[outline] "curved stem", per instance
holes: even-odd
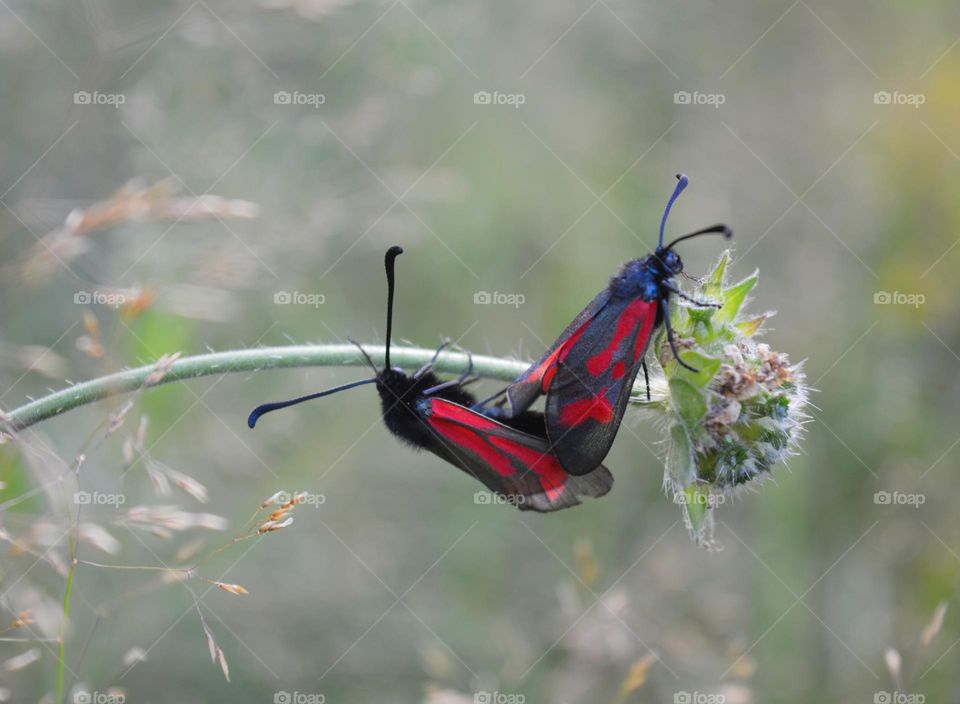
[[[272,347],[212,353],[181,358],[173,362],[161,377],[156,364],[125,370],[78,384],[40,398],[0,415],[0,422],[9,432],[16,432],[42,421],[103,399],[157,384],[188,380],[204,376],[272,369],[318,366],[366,366],[365,361],[356,346],[347,344]],[[475,372],[485,378],[510,382],[525,371],[529,363],[486,356],[474,355],[473,360]],[[393,345],[391,349],[391,364],[406,369],[417,369],[433,359],[436,350]],[[443,352],[433,366],[437,372],[463,373],[468,367],[467,354],[455,352]],[[383,365],[384,346],[364,346],[365,350],[376,364]]]

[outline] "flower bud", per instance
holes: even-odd
[[[698,301],[723,304],[720,308],[704,307],[675,299],[670,311],[676,346],[683,361],[697,372],[681,366],[673,355],[664,327],[654,342],[654,351],[662,369],[663,379],[651,379],[651,400],[638,396],[633,401],[666,420],[668,434],[664,482],[665,491],[682,506],[685,522],[696,542],[712,547],[712,510],[735,488],[762,480],[776,465],[795,453],[806,417],[807,389],[801,364],[791,365],[787,356],[754,339],[772,313],[750,316],[741,312],[748,294],[757,283],[758,272],[731,286],[725,277],[730,255],[728,250],[708,277],[701,282],[691,297]]]

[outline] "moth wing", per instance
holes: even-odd
[[[551,512],[580,504],[583,496],[598,497],[605,495],[612,487],[613,477],[605,467],[598,465],[589,472],[576,476],[566,472],[550,449],[548,439],[521,432],[460,405],[441,398],[432,398],[425,421],[437,440],[431,450],[477,479],[495,493],[514,499],[521,510]]]
[[[547,435],[563,468],[573,475],[582,475],[601,463],[608,452],[617,433],[657,320],[657,302],[636,299],[610,302],[588,323],[586,331],[569,347],[547,392],[546,415]]]

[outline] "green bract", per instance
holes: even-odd
[[[801,365],[791,365],[786,356],[753,339],[771,313],[749,316],[741,311],[758,278],[757,272],[732,286],[725,280],[731,252],[727,251],[691,296],[699,301],[721,303],[721,308],[700,307],[675,299],[670,314],[678,350],[683,361],[698,371],[693,373],[676,362],[662,328],[652,347],[661,366],[664,380],[651,381],[651,400],[637,396],[632,401],[664,418],[668,427],[664,482],[665,491],[682,507],[685,521],[697,543],[712,546],[712,509],[724,502],[734,488],[761,479],[796,450],[806,415],[807,392]]]

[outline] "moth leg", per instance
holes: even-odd
[[[479,380],[479,376],[473,379],[469,379],[474,373],[474,365],[472,353],[455,342],[450,343],[451,348],[464,354],[467,356],[468,364],[466,371],[458,378],[458,383],[462,385],[478,380]]]
[[[474,404],[470,409],[477,411],[485,409],[489,404],[505,394],[509,387],[504,387],[504,388],[492,395]]]
[[[673,354],[679,365],[695,373],[700,371],[686,363],[679,357],[679,353],[675,341],[669,314],[669,305],[666,298],[661,298],[660,301],[662,311],[667,332],[667,338]]]
[[[450,338],[444,338],[429,362],[421,367],[413,376],[415,380],[420,378],[425,374],[430,371],[436,362],[440,354],[453,343]]]
[[[436,393],[442,390],[459,384],[458,380],[454,379],[439,384],[422,391],[423,396],[428,396]]]
[[[464,385],[480,379],[476,376],[474,379],[470,379],[474,371],[474,365],[471,351],[466,351],[468,362],[468,366],[464,373],[458,378],[458,384]]]
[[[722,308],[722,304],[702,301],[699,301],[689,296],[677,287],[670,283],[664,281],[663,287],[675,294],[682,299],[701,307],[710,307],[719,309]]]
[[[641,364],[643,371],[645,380],[646,390],[646,396],[648,403],[651,399],[651,395],[650,391],[648,370],[647,365],[645,359]]]
[[[455,386],[462,386],[479,380],[479,377],[469,378],[472,376],[474,368],[472,356],[471,352],[466,352],[468,359],[468,368],[459,378],[447,381],[429,388],[421,392],[425,395],[431,395],[443,389]]]

